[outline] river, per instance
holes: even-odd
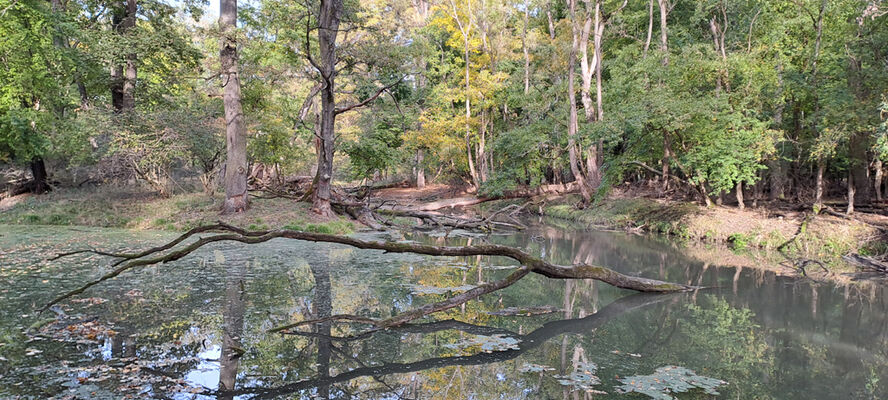
[[[507,275],[514,267],[509,260],[497,257],[439,258],[358,250],[339,245],[315,244],[278,239],[259,245],[225,243],[209,246],[179,261],[127,272],[40,316],[34,311],[54,297],[110,270],[111,259],[83,254],[47,262],[57,252],[90,247],[111,250],[146,248],[174,238],[176,234],[75,227],[0,226],[0,398],[46,399],[162,398],[181,399],[247,398],[400,399],[644,399],[640,393],[620,393],[633,387],[658,392],[668,371],[687,371],[678,384],[709,382],[719,396],[696,389],[659,398],[794,399],[888,399],[888,288],[877,284],[841,286],[779,275],[768,271],[701,261],[684,247],[665,239],[537,224],[518,234],[483,236],[453,232],[446,238],[441,234],[357,234],[362,237],[456,245],[488,242],[516,246],[558,264],[595,263],[630,274],[708,287],[694,293],[644,296],[592,281],[562,281],[531,275],[509,288],[401,329],[366,333],[367,325],[331,322],[305,327],[295,334],[268,334],[266,330],[290,322],[343,313],[381,319]]]

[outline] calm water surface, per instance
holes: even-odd
[[[323,323],[295,334],[267,334],[268,329],[290,322],[344,313],[379,319],[438,300],[476,284],[504,277],[513,267],[509,260],[495,257],[435,258],[350,249],[344,246],[276,240],[261,245],[217,244],[176,262],[126,273],[39,317],[33,310],[58,294],[110,270],[108,258],[82,255],[47,263],[46,258],[60,251],[90,247],[112,250],[141,248],[171,239],[176,235],[86,228],[0,226],[0,398],[66,399],[137,398],[205,399],[219,398],[368,399],[562,399],[589,398],[644,399],[640,394],[618,394],[619,378],[650,374],[661,366],[680,366],[726,382],[716,399],[888,399],[888,290],[884,286],[842,287],[778,276],[773,273],[697,261],[681,247],[662,240],[615,233],[590,232],[540,225],[518,235],[446,238],[415,234],[375,237],[440,244],[497,243],[518,246],[561,265],[588,261],[636,275],[717,287],[691,294],[641,295],[589,281],[559,281],[531,275],[507,289],[403,329],[363,334],[367,326],[342,323]],[[547,306],[552,313],[492,316],[490,312]],[[680,399],[714,398],[699,391],[674,395]]]

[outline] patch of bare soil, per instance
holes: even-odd
[[[32,193],[24,193],[16,196],[6,197],[0,198],[0,212],[7,210],[11,208],[32,196]]]

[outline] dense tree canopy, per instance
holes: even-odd
[[[32,168],[36,178],[45,159],[53,176],[70,165],[96,165],[100,179],[127,176],[148,181],[163,194],[174,189],[168,182],[176,170],[202,174],[209,191],[223,161],[223,90],[231,79],[219,61],[221,40],[235,40],[248,165],[269,167],[285,174],[315,174],[315,200],[324,199],[325,182],[411,176],[413,183],[462,181],[484,194],[497,195],[515,189],[577,181],[587,202],[626,182],[649,182],[661,193],[685,193],[707,204],[713,199],[734,201],[780,199],[819,204],[824,196],[846,197],[859,203],[881,198],[886,143],[885,122],[888,85],[888,5],[879,0],[705,0],[567,0],[414,0],[326,1],[255,0],[237,5],[237,24],[232,32],[214,22],[215,11],[192,2],[71,0],[0,0],[0,160]]]

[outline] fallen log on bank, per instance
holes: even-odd
[[[459,295],[378,321],[368,320],[360,321],[385,328],[400,325],[433,313],[456,307],[480,296],[512,285],[531,272],[555,279],[591,279],[598,280],[616,287],[643,292],[676,292],[693,290],[698,287],[626,275],[605,267],[588,264],[577,264],[570,266],[556,265],[516,248],[502,245],[446,246],[436,246],[410,243],[388,242],[357,239],[352,237],[290,230],[252,231],[219,222],[215,224],[195,228],[166,244],[136,253],[114,253],[85,250],[81,251],[120,258],[115,265],[120,266],[99,278],[57,297],[42,307],[40,313],[64,300],[82,293],[92,287],[137,267],[160,264],[180,259],[210,243],[230,241],[252,244],[261,243],[277,238],[341,244],[361,249],[381,250],[387,253],[410,253],[434,256],[504,256],[517,261],[520,266],[505,279],[481,285]],[[187,239],[200,233],[211,231],[215,233],[201,237],[187,245],[179,246]],[[333,319],[349,319],[348,316],[334,316]],[[55,257],[57,258],[76,253],[72,252]],[[283,327],[277,330],[289,329]]]

